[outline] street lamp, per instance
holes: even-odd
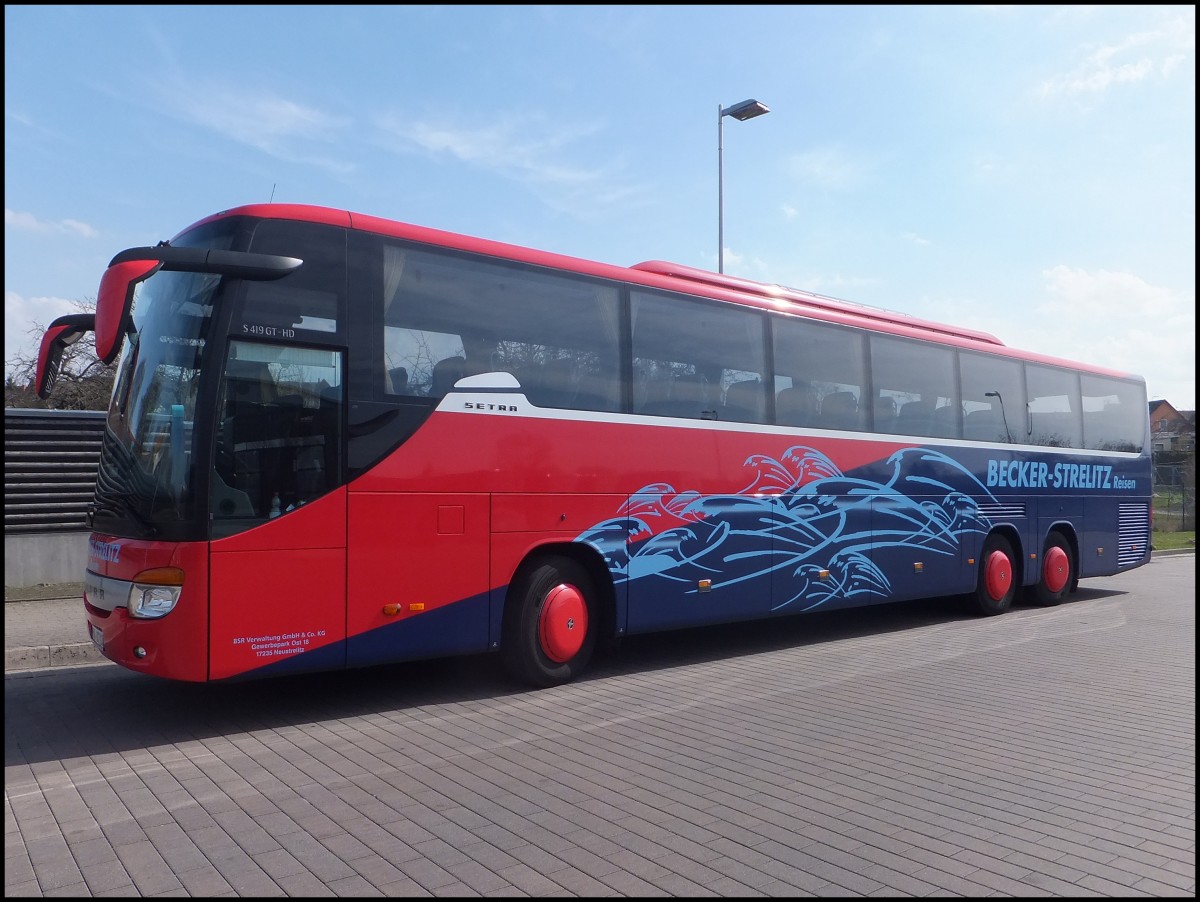
[[[751,99],[723,108],[719,104],[718,127],[718,222],[719,242],[718,269],[719,273],[723,273],[723,120],[724,116],[730,116],[740,121],[744,121],[770,112],[769,108],[761,102]]]

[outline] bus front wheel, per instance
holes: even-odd
[[[1009,541],[1002,535],[994,534],[987,538],[980,558],[977,586],[974,596],[975,606],[979,613],[989,616],[1005,613],[1011,607],[1017,588],[1016,568],[1013,549]]]
[[[538,686],[545,687],[568,682],[583,672],[590,660],[596,643],[595,588],[584,566],[567,557],[555,556],[546,558],[523,570],[515,580],[507,598],[501,651],[504,667],[515,679]]]
[[[1025,593],[1026,601],[1039,606],[1051,606],[1059,604],[1077,585],[1074,556],[1071,545],[1060,532],[1051,532],[1048,536],[1043,550],[1038,581]]]

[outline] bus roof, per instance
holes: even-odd
[[[970,339],[996,345],[1004,345],[999,339],[989,333],[923,320],[905,313],[833,298],[792,288],[729,276],[670,262],[654,260],[636,264],[631,269],[657,273],[688,281],[757,294],[765,297],[778,298],[821,311],[833,311],[876,319],[882,322],[941,333],[947,336]]]

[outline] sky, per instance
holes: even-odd
[[[210,214],[242,204],[268,201],[319,204],[618,265],[660,259],[716,271],[722,230],[725,272],[989,332],[1014,347],[1144,375],[1150,398],[1195,410],[1195,6],[49,6],[7,5],[5,9],[5,361],[37,347],[31,329],[94,299],[107,261],[127,247],[155,244]],[[741,123],[719,111],[749,98],[766,103],[770,113]]]

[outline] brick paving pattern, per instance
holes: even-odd
[[[1099,581],[1057,609],[1019,608],[998,618],[975,618],[933,601],[631,640],[579,683],[542,691],[519,690],[502,679],[490,658],[430,662],[264,682],[205,686],[155,681],[107,663],[5,673],[5,896],[244,896],[375,895],[693,896],[708,895],[1195,896],[1195,557],[1165,557],[1130,575]],[[1134,592],[1150,576],[1163,590]]]

